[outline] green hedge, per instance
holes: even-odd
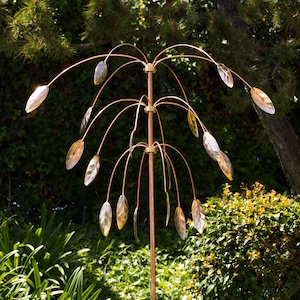
[[[232,193],[229,185],[225,185],[221,197],[211,197],[204,205],[207,218],[207,225],[203,236],[197,235],[190,235],[186,247],[187,255],[191,256],[190,260],[193,276],[192,280],[187,289],[191,291],[189,299],[298,299],[300,292],[300,204],[297,198],[291,199],[274,191],[266,192],[261,184],[255,183],[252,189],[242,188],[242,193]]]

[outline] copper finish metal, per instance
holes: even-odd
[[[141,171],[145,155],[148,155],[149,220],[150,222],[150,286],[151,300],[156,300],[156,269],[155,246],[155,234],[154,171],[154,155],[157,151],[161,157],[164,182],[164,191],[167,196],[167,202],[169,205],[169,197],[166,179],[165,160],[169,164],[175,183],[177,198],[177,207],[180,207],[180,200],[176,172],[171,159],[165,148],[170,148],[177,152],[184,162],[187,168],[191,180],[193,199],[196,200],[195,190],[191,171],[186,160],[179,150],[165,142],[161,120],[157,108],[161,105],[173,105],[192,113],[200,126],[204,134],[208,131],[192,107],[189,103],[188,98],[181,83],[176,74],[165,62],[170,59],[181,58],[185,58],[198,59],[210,62],[216,67],[223,82],[229,87],[233,86],[232,74],[239,78],[250,91],[253,91],[253,87],[238,74],[228,68],[224,65],[217,62],[206,52],[201,48],[187,44],[179,44],[168,47],[162,50],[154,59],[152,63],[149,63],[146,55],[138,48],[134,45],[125,43],[116,46],[107,54],[98,55],[85,59],[66,68],[50,81],[47,87],[49,87],[58,79],[67,72],[76,67],[86,62],[97,59],[104,59],[103,63],[114,57],[120,57],[128,60],[113,71],[109,77],[103,83],[87,112],[91,113],[103,90],[111,79],[118,71],[126,66],[133,64],[141,64],[145,73],[147,73],[147,95],[143,95],[140,99],[118,99],[108,104],[103,108],[89,122],[89,117],[85,120],[86,126],[82,133],[83,135],[81,141],[84,141],[92,126],[102,113],[111,106],[116,104],[123,103],[128,104],[114,118],[109,126],[102,139],[97,154],[98,156],[102,147],[111,128],[123,112],[130,108],[136,107],[136,117],[135,124],[130,136],[129,148],[120,156],[113,169],[109,182],[106,202],[108,203],[113,178],[116,170],[121,160],[127,156],[126,164],[123,177],[123,182],[122,195],[124,195],[127,168],[132,153],[136,147],[144,147],[145,149],[141,160],[138,183],[137,203],[135,212],[137,212],[139,205],[139,198]],[[153,75],[156,70],[156,66],[162,62],[170,71],[178,84],[184,98],[176,96],[167,96],[159,98],[154,103],[153,96]],[[147,143],[141,142],[133,145],[133,137],[137,128],[140,106],[144,106],[144,112],[147,113]],[[260,94],[255,96],[253,100],[262,109],[271,114],[275,113],[275,109],[270,99],[260,90]],[[38,107],[46,97],[45,86],[42,94],[34,92],[27,102],[28,112]],[[156,114],[159,125],[162,143],[153,141],[153,115]],[[130,55],[121,53],[113,53],[115,50],[124,46],[134,48],[143,59]],[[168,54],[168,50],[183,47],[196,51],[197,55],[191,54]],[[167,224],[170,216],[170,209],[168,205]],[[268,98],[267,105],[261,100]],[[72,161],[72,167],[75,166],[80,157],[76,162]],[[135,236],[137,236],[137,231],[135,227]]]
[[[156,299],[156,271],[155,267],[156,263],[155,258],[155,216],[154,193],[154,151],[148,152],[149,172],[149,209],[150,231],[150,274],[151,272],[150,285],[151,299],[154,300]],[[147,68],[148,78],[148,107],[153,107],[153,76],[154,68]],[[148,112],[148,146],[150,149],[153,148],[153,110],[150,109]]]

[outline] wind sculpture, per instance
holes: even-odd
[[[154,200],[154,156],[157,152],[161,161],[163,177],[163,187],[166,198],[167,209],[166,216],[166,227],[169,222],[171,213],[169,192],[172,178],[174,180],[177,198],[177,204],[174,214],[175,227],[181,239],[185,239],[186,233],[186,221],[184,213],[181,207],[178,183],[175,167],[169,154],[169,150],[173,151],[179,155],[184,162],[190,178],[193,197],[191,208],[192,218],[196,229],[202,234],[205,224],[205,215],[200,201],[196,197],[192,172],[186,159],[179,150],[165,141],[162,122],[159,113],[159,107],[165,105],[173,105],[185,110],[187,114],[187,122],[194,136],[199,137],[199,124],[202,131],[203,146],[210,157],[217,162],[221,170],[230,181],[233,177],[233,169],[229,158],[220,148],[217,141],[204,125],[193,108],[189,103],[187,95],[179,79],[173,69],[167,65],[166,61],[173,59],[187,58],[207,61],[214,65],[221,79],[227,87],[232,88],[234,84],[233,74],[244,83],[246,89],[250,91],[251,98],[258,107],[265,112],[271,114],[275,113],[274,105],[268,96],[261,90],[252,86],[238,74],[223,64],[216,61],[200,47],[187,44],[177,44],[166,48],[159,52],[152,62],[149,62],[147,56],[135,45],[124,43],[116,46],[109,53],[94,56],[80,61],[66,68],[47,84],[40,86],[32,93],[27,102],[25,110],[29,113],[39,107],[48,95],[51,85],[63,75],[72,69],[91,60],[99,60],[94,71],[94,85],[102,84],[92,103],[87,109],[81,122],[80,131],[81,138],[72,144],[66,156],[66,169],[71,170],[79,161],[83,153],[86,138],[96,120],[110,107],[122,103],[127,104],[113,119],[104,134],[97,151],[88,163],[84,178],[84,185],[88,186],[96,177],[100,168],[100,153],[106,138],[110,130],[119,117],[127,110],[132,108],[136,109],[134,125],[129,138],[129,146],[120,156],[115,164],[110,177],[106,199],[101,207],[99,215],[99,223],[102,234],[106,237],[111,229],[113,214],[110,202],[110,191],[116,170],[121,161],[125,161],[121,193],[117,202],[116,211],[116,222],[119,229],[123,228],[128,218],[128,201],[125,195],[125,186],[128,167],[133,152],[138,148],[144,148],[140,163],[137,185],[137,196],[135,209],[133,215],[134,235],[138,240],[137,225],[137,217],[140,204],[140,190],[142,167],[148,154],[149,215],[150,227],[150,264],[151,278],[150,283],[151,299],[155,299],[156,290],[155,275],[155,223]],[[139,99],[124,98],[113,101],[102,108],[92,116],[96,104],[103,90],[118,71],[132,64],[140,64],[147,75],[147,94],[142,95]],[[181,91],[182,97],[170,95],[153,100],[153,76],[158,65],[163,65],[171,72]],[[148,141],[133,144],[133,140],[138,124],[142,108],[148,116]],[[108,76],[108,61],[115,57],[124,58],[125,62],[118,67]],[[154,115],[156,116],[161,137],[161,143],[153,138],[153,127]],[[137,51],[138,57],[123,53],[116,53],[116,49],[130,47]],[[177,49],[190,49],[194,54],[174,54]]]

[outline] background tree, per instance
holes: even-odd
[[[26,115],[24,111],[25,102],[36,85],[46,83],[65,67],[76,61],[96,53],[104,53],[120,42],[134,43],[150,55],[158,53],[163,47],[179,42],[186,42],[202,46],[216,58],[240,73],[252,83],[263,88],[274,100],[278,116],[270,120],[262,117],[266,130],[274,123],[279,128],[275,131],[264,131],[253,109],[248,102],[249,97],[239,82],[240,90],[226,90],[212,68],[206,64],[196,64],[192,61],[173,61],[174,67],[189,94],[190,101],[231,158],[235,171],[235,179],[232,184],[238,187],[241,182],[250,183],[260,181],[268,187],[283,191],[288,189],[278,160],[268,137],[272,136],[272,143],[278,148],[287,151],[279,155],[293,193],[298,193],[297,168],[292,175],[285,158],[297,167],[297,144],[286,145],[293,140],[285,133],[286,138],[281,138],[284,131],[299,128],[297,94],[299,55],[299,38],[297,30],[299,5],[295,1],[289,5],[272,1],[164,1],[79,1],[70,6],[68,1],[33,0],[0,2],[1,50],[0,90],[1,104],[1,196],[3,205],[20,205],[25,212],[37,207],[42,199],[49,207],[72,208],[73,220],[78,210],[77,220],[81,221],[86,206],[93,219],[98,213],[98,206],[105,196],[107,180],[115,159],[128,141],[125,133],[132,117],[129,113],[118,125],[109,137],[100,177],[89,189],[82,186],[83,172],[90,157],[83,157],[84,162],[68,175],[64,169],[64,161],[67,149],[78,135],[79,123],[86,108],[98,90],[91,86],[93,65],[73,71],[56,83],[49,99],[37,112]],[[219,191],[222,184],[226,181],[218,169],[205,154],[201,144],[189,135],[184,116],[175,109],[169,109],[162,115],[168,129],[168,139],[174,141],[187,157],[193,158],[190,163],[193,170],[199,195],[205,197]],[[103,102],[126,96],[140,96],[144,91],[141,70],[133,67],[120,74],[103,95]],[[155,88],[156,95],[179,92],[170,75],[160,69]],[[99,136],[111,119],[108,114],[98,123],[88,143],[87,156],[97,147]],[[130,188],[134,198],[135,178],[133,169]],[[173,129],[182,125],[183,131],[182,137]],[[144,136],[145,129],[142,125],[139,129],[140,137]],[[297,130],[292,135],[296,141]],[[186,177],[183,171],[179,176]],[[116,198],[119,191],[116,185]],[[92,209],[97,204],[97,210]]]
[[[262,84],[264,89],[271,92],[277,108],[277,117],[271,118],[257,111],[277,154],[293,194],[300,194],[300,143],[297,133],[293,127],[293,117],[298,99],[295,95],[299,76],[296,71],[299,64],[299,32],[300,20],[299,15],[300,5],[298,1],[246,1],[239,5],[239,1],[233,0],[225,1],[215,0],[220,15],[215,14],[212,26],[217,37],[221,40],[225,39],[229,49],[238,51],[238,57],[233,64],[251,78],[252,71],[257,69],[261,70],[253,79]]]

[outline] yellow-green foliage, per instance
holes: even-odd
[[[191,254],[191,263],[193,267],[193,279],[189,287],[196,299],[296,299],[300,291],[299,281],[300,277],[300,204],[297,198],[289,198],[274,191],[266,192],[261,184],[255,183],[252,189],[243,188],[243,193],[233,193],[230,189],[230,185],[226,185],[220,198],[214,197],[209,199],[204,206],[207,219],[207,225],[203,236],[191,236],[186,250]]]

